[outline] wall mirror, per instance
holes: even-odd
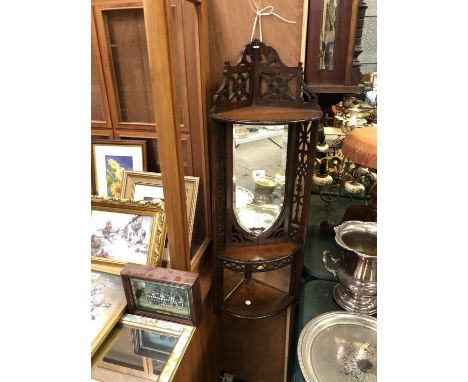
[[[333,70],[335,42],[338,10],[339,0],[323,0],[322,19],[320,34],[319,53],[319,69]]]
[[[259,236],[272,227],[279,217],[283,206],[285,190],[285,179],[287,152],[288,125],[251,125],[233,124],[233,208],[236,219],[241,228],[252,235]]]

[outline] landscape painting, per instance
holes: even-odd
[[[121,193],[122,182],[123,174],[124,170],[133,170],[133,156],[111,155],[105,155],[106,173],[107,195],[108,196],[119,198]]]
[[[91,256],[99,258],[147,265],[153,219],[151,216],[144,216],[135,214],[93,210],[92,215],[91,248]]]

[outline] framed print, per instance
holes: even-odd
[[[145,380],[155,382],[170,382],[173,378],[189,344],[193,335],[195,328],[191,326],[160,320],[128,314],[124,314],[107,338],[96,354],[92,359],[92,366],[91,375],[93,379],[101,381],[139,381]]]
[[[127,301],[128,311],[133,314],[175,321],[196,326],[201,322],[201,298],[198,274],[196,273],[163,268],[152,268],[145,266],[134,264],[127,264],[120,272]]]
[[[117,140],[113,141],[107,140],[94,140],[92,143],[92,176],[94,188],[94,194],[101,196],[109,196],[119,198],[121,193],[122,179],[124,170],[131,170],[146,171],[146,141],[127,141]]]
[[[91,356],[94,354],[107,335],[122,315],[126,307],[126,300],[121,278],[119,276],[96,271],[91,271],[91,328],[92,332],[91,349]]]
[[[162,176],[160,173],[156,173],[136,171],[129,171],[125,170],[123,174],[122,189],[122,197],[127,199],[140,200],[150,200],[157,199],[164,200],[162,181]],[[184,178],[186,197],[187,212],[189,232],[189,244],[190,244],[192,236],[197,200],[199,181],[198,177],[185,176]]]
[[[166,233],[166,223],[163,203],[159,201],[137,201],[107,197],[91,196],[91,258],[93,269],[119,274],[121,268],[128,263],[156,266],[161,263]]]

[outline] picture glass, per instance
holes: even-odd
[[[112,320],[126,302],[125,294],[120,276],[113,275],[95,271],[91,271],[91,314],[92,336],[92,342],[96,338],[110,320]]]
[[[130,279],[136,309],[146,310],[161,314],[190,320],[191,317],[188,288],[184,286],[176,285],[169,285],[150,281],[135,279]]]
[[[133,199],[136,200],[150,200],[159,199],[163,201],[164,201],[163,188],[162,186],[157,186],[140,184],[136,184]]]
[[[146,216],[134,214],[115,212],[92,210],[91,252],[91,256],[94,257],[146,265],[147,263],[153,220],[152,216]]]
[[[124,170],[128,170],[143,171],[143,151],[142,146],[138,145],[133,146],[131,145],[102,145],[96,144],[93,146],[94,158],[94,168],[96,180],[96,191],[98,196],[111,196],[119,198],[121,194],[122,179]]]

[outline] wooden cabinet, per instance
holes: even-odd
[[[127,1],[121,0],[92,0],[92,58],[91,67],[92,81],[91,134],[93,138],[117,139],[130,140],[135,139],[147,141],[148,162],[148,171],[161,172],[161,150],[180,150],[175,147],[159,147],[160,136],[163,129],[171,129],[172,127],[162,124],[154,106],[158,99],[154,96],[150,64],[149,45],[153,38],[150,34],[142,0]],[[172,67],[175,83],[175,97],[172,101],[176,112],[176,124],[179,128],[178,135],[184,175],[200,177],[200,184],[190,256],[190,266],[183,270],[196,271],[202,256],[210,241],[210,205],[208,191],[209,187],[205,107],[203,99],[204,89],[202,54],[200,47],[200,39],[202,35],[202,2],[186,0],[170,0],[168,37],[175,61]],[[158,97],[164,97],[165,93],[161,92]]]
[[[362,77],[358,57],[362,51],[361,40],[365,11],[367,6],[364,0],[310,0],[307,30],[305,77],[308,90],[319,94],[328,93],[358,93],[363,91],[364,87],[359,85]]]

